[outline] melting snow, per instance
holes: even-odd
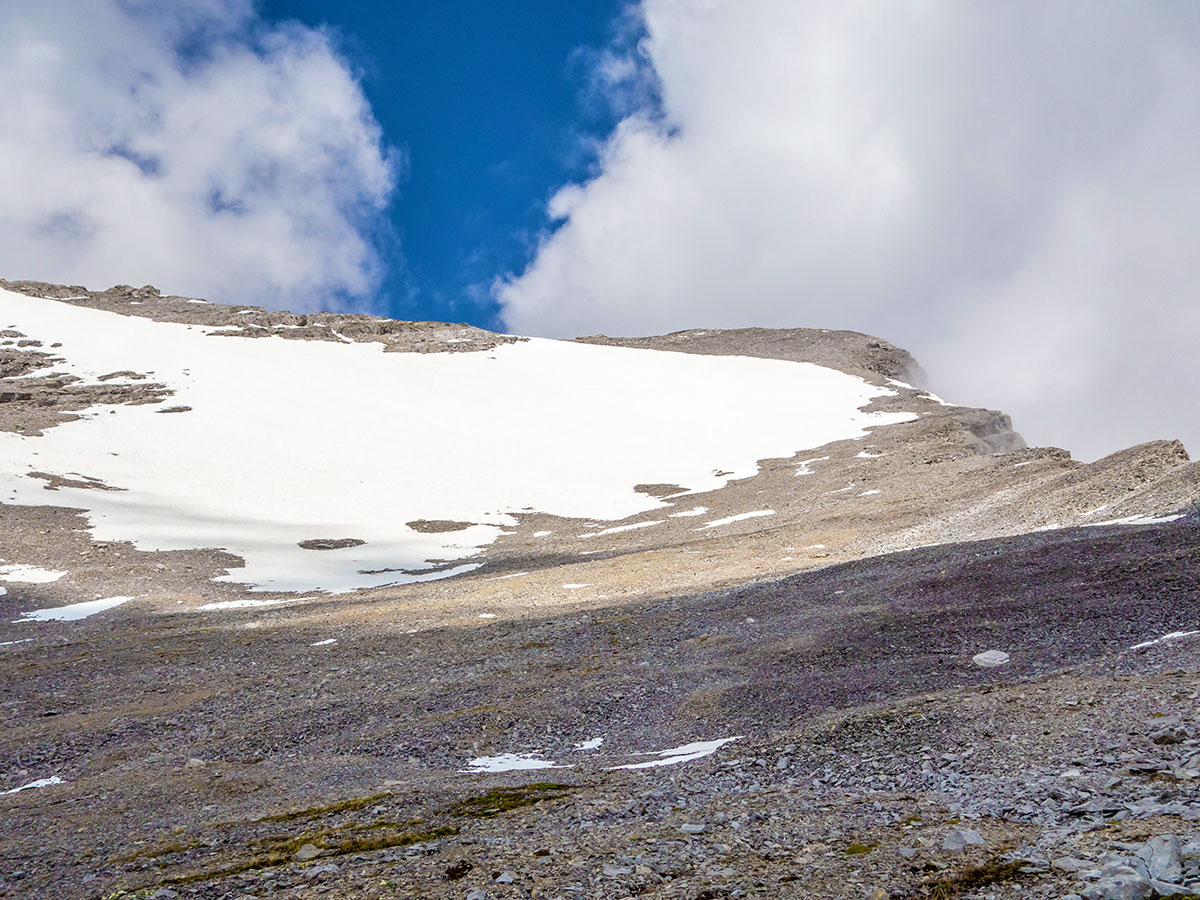
[[[337,642],[337,638],[331,638],[309,644],[309,646],[316,647],[331,645]]]
[[[551,761],[540,758],[538,754],[533,753],[517,754],[510,753],[492,757],[480,757],[468,762],[469,769],[459,771],[470,773],[489,773],[545,769],[552,768],[569,768],[573,766],[555,764]]]
[[[1149,525],[1169,523],[1185,517],[1185,513],[1173,514],[1175,515],[1159,516],[1137,515],[1094,523],[1086,523],[1083,527],[1095,527],[1119,525]]]
[[[554,532],[546,530],[541,531],[537,531],[532,534],[533,537],[542,537],[551,535]]]
[[[708,508],[703,506],[698,506],[688,510],[668,514],[670,518],[691,517],[702,515],[708,511]]]
[[[19,622],[42,621],[73,621],[82,619],[123,604],[134,598],[127,596],[117,596],[72,604],[60,607],[34,610],[23,613]]]
[[[741,739],[742,735],[728,738],[705,742],[698,742],[664,750],[637,755],[654,755],[660,758],[640,763],[635,763],[609,767],[613,770],[624,769],[638,769],[674,765],[690,761],[710,755],[725,744]]]
[[[812,475],[814,473],[810,467],[814,463],[829,460],[829,456],[818,457],[802,461],[794,474],[800,476]]]
[[[25,638],[27,639],[22,639],[11,641],[0,642],[0,646],[8,646],[17,644],[25,642],[30,642],[33,640],[30,638]]]
[[[598,749],[606,740],[602,737],[595,737],[576,744],[572,749],[578,751],[589,751]]]
[[[590,538],[635,530],[663,523],[663,520],[654,520],[656,521],[640,522],[621,526],[617,526],[578,536],[580,538]]]
[[[575,590],[590,586],[590,583],[570,583],[568,584],[563,584],[562,587],[569,590]]]
[[[1200,631],[1195,630],[1184,632],[1175,632],[1169,633],[1159,638],[1134,645],[1128,649],[1133,650],[1147,648],[1162,643],[1198,635],[1200,635]]]
[[[497,617],[497,614],[487,613],[482,613],[478,615],[478,618],[483,619],[493,619]]]
[[[97,541],[132,541],[139,551],[222,548],[246,561],[219,578],[272,591],[344,590],[453,576],[469,566],[414,576],[432,560],[469,558],[517,523],[512,514],[528,508],[553,515],[618,521],[665,506],[664,501],[632,490],[636,484],[670,483],[705,492],[758,473],[758,461],[867,435],[867,428],[916,419],[916,413],[866,413],[861,408],[892,390],[821,366],[779,360],[686,354],[535,339],[503,345],[486,354],[385,353],[382,344],[209,336],[219,328],[159,322],[0,291],[0,311],[30,338],[61,343],[59,368],[86,381],[120,369],[151,373],[174,392],[168,404],[192,407],[188,415],[158,416],[160,404],[119,405],[49,429],[37,439],[0,432],[1,488],[19,504],[81,507]],[[85,459],[90,474],[120,491],[105,492],[65,487],[49,494],[27,471],[61,473],[78,469]],[[479,523],[454,533],[420,533],[398,523],[423,519]],[[366,543],[339,551],[305,551],[299,542],[347,535]],[[698,440],[693,425],[706,419],[724,423]]]
[[[776,511],[767,509],[743,513],[708,522],[694,530],[700,530],[718,527],[740,521],[760,517],[774,515]]]
[[[0,580],[10,582],[37,583],[48,583],[56,581],[68,573],[64,571],[58,571],[43,569],[35,566],[23,565],[2,565],[0,569]]]
[[[302,600],[314,599],[310,597],[301,598],[291,598],[264,600],[242,599],[214,602],[195,607],[193,611],[207,611],[263,607]]]
[[[874,489],[862,492],[859,496],[871,496],[876,495],[881,493],[881,490],[877,489]]]
[[[948,402],[936,395],[930,392],[924,392],[918,395],[923,399],[929,400],[937,403],[942,406],[951,407],[957,405]]]
[[[874,459],[884,457],[884,452],[873,453],[867,450],[864,450],[859,452],[856,456],[858,458]]]
[[[37,789],[64,783],[60,777],[56,776],[50,776],[50,777],[36,780],[16,788],[0,792],[4,794],[13,794],[30,789]]]

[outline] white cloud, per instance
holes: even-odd
[[[362,303],[381,278],[381,264],[373,242],[397,175],[397,157],[386,148],[358,82],[325,33],[294,24],[268,25],[255,15],[251,0],[201,0],[164,4],[141,0],[20,0],[0,6],[0,119],[0,274],[10,279],[25,278],[105,287],[115,283],[152,284],[171,292],[299,309]]]
[[[514,331],[556,335],[653,333],[689,327],[776,326],[846,327],[878,334],[913,349],[947,399],[1004,408],[1032,442],[1059,444],[1087,459],[1138,441],[1179,436],[1200,452],[1200,419],[1195,410],[1194,342],[1200,334],[1200,255],[1193,250],[1200,221],[1200,11],[1188,4],[1033,0],[1006,3],[917,0],[879,4],[818,0],[643,0],[645,38],[604,55],[597,82],[614,81],[624,103],[628,84],[656,84],[660,104],[640,103],[604,145],[594,180],[562,188],[547,205],[555,224],[525,272],[496,286],[506,324]],[[643,67],[640,79],[629,74],[629,60]]]

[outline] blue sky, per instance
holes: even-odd
[[[589,57],[609,42],[622,4],[611,0],[574,0],[548,4],[541,0],[448,0],[392,3],[315,0],[268,0],[259,7],[268,20],[294,19],[311,26],[333,29],[342,52],[361,73],[361,84],[387,141],[404,151],[407,162],[388,216],[399,240],[382,240],[386,270],[380,298],[394,317],[462,321],[493,328],[500,326],[490,284],[498,274],[521,271],[532,256],[538,234],[546,225],[545,202],[556,187],[587,175],[595,157],[591,147],[617,123],[612,108],[589,90]]]

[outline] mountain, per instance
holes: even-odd
[[[1200,762],[1195,651],[1200,609],[1200,467],[1175,440],[1140,445],[1087,465],[1056,448],[1028,448],[1005,414],[942,401],[910,354],[878,338],[844,331],[750,329],[559,341],[501,335],[462,325],[231,307],[122,285],[106,291],[0,279],[0,659],[5,687],[0,852],[22,864],[0,876],[0,896],[107,897],[120,890],[187,896],[634,896],[973,896],[1056,896],[1124,874],[1079,875],[1149,839],[1178,850],[1178,867],[1133,869],[1165,889],[1196,878]]]

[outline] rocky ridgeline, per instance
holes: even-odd
[[[215,327],[214,335],[254,338],[275,336],[286,339],[340,342],[374,342],[384,344],[386,352],[451,353],[485,350],[522,339],[465,325],[426,321],[400,321],[363,314],[339,313],[298,313],[266,310],[257,306],[216,304],[202,299],[163,294],[154,286],[134,287],[120,284],[103,291],[90,291],[82,286],[63,286],[34,281],[7,281],[0,278],[0,288],[31,296],[55,299],[77,305],[160,321]]]

